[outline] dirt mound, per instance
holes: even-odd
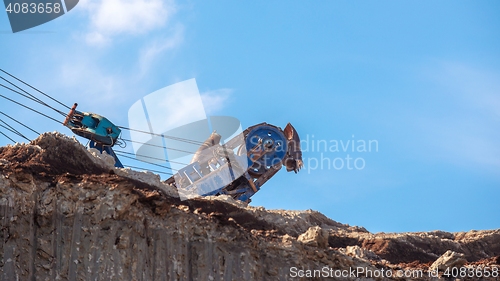
[[[54,176],[66,174],[78,175],[89,174],[101,174],[110,170],[96,164],[92,157],[82,146],[76,139],[72,139],[59,133],[45,133],[33,141],[28,145],[15,144],[14,146],[0,147],[0,159],[4,159],[3,169],[13,172],[30,172],[35,175],[42,176]]]
[[[489,231],[476,231],[456,233],[437,232],[421,233],[377,234],[365,233],[333,233],[330,237],[330,246],[336,248],[343,248],[351,246],[359,246],[375,253],[380,257],[394,264],[403,263],[413,263],[415,262],[425,264],[432,262],[449,250],[462,253],[469,262],[474,262],[500,255],[500,230],[493,230]]]

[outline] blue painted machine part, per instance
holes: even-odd
[[[96,141],[91,140],[89,146],[98,150],[102,153],[104,151],[113,157],[115,161],[115,167],[122,168],[124,168],[123,164],[121,162],[116,155],[111,147],[112,146],[107,146],[100,143],[94,142]]]
[[[249,132],[246,138],[246,145],[247,153],[249,152],[257,146],[259,146],[264,150],[268,151],[259,159],[255,163],[258,163],[259,166],[272,166],[277,164],[281,162],[284,158],[287,152],[288,147],[288,143],[285,136],[281,131],[276,128],[272,126],[267,125],[263,125],[255,128]],[[254,163],[248,156],[248,164],[250,168]]]
[[[248,201],[252,195],[253,196],[255,193],[251,188],[247,188],[246,192],[243,193],[239,195],[236,199],[244,202],[248,202]]]
[[[92,113],[85,112],[75,111],[72,118],[70,120],[67,125],[75,134],[96,142],[111,146],[115,143],[121,132],[121,130],[106,118],[100,115]]]

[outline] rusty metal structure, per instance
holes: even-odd
[[[262,186],[284,166],[289,171],[298,172],[303,165],[300,144],[300,139],[294,127],[289,123],[284,129],[265,123],[261,123],[248,128],[242,133],[233,138],[224,144],[220,143],[221,137],[215,132],[203,143],[195,154],[190,164],[177,172],[174,176],[168,179],[167,183],[175,186],[181,192],[185,191],[187,197],[218,195],[224,194],[245,202],[250,202],[250,197],[260,190]]]

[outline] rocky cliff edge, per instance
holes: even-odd
[[[500,230],[473,231],[456,233],[439,231],[415,233],[370,233],[366,229],[336,222],[315,211],[266,210],[262,207],[249,206],[225,196],[180,200],[175,189],[161,181],[156,174],[112,167],[106,156],[86,149],[76,140],[58,133],[46,133],[28,144],[18,144],[0,148],[0,280],[456,280],[497,280],[500,257]]]

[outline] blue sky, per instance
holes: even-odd
[[[375,140],[379,150],[368,152],[308,150],[304,152],[305,169],[296,175],[282,170],[254,196],[252,205],[283,209],[314,209],[339,222],[363,226],[373,232],[491,229],[500,227],[500,146],[500,3],[496,1],[426,1],[412,2],[390,1],[257,1],[247,2],[235,1],[85,0],[67,14],[46,24],[15,34],[11,33],[6,13],[0,13],[0,34],[1,68],[17,75],[67,104],[78,102],[81,110],[99,113],[126,127],[128,109],[138,99],[165,86],[195,77],[201,93],[218,102],[206,109],[209,114],[235,116],[247,127],[264,121],[282,127],[291,121],[302,138],[330,143]],[[40,131],[59,131],[70,135],[69,130],[49,120],[42,120],[1,100],[0,108]],[[338,167],[348,156],[364,164],[362,169]],[[0,135],[0,145],[10,143]]]

